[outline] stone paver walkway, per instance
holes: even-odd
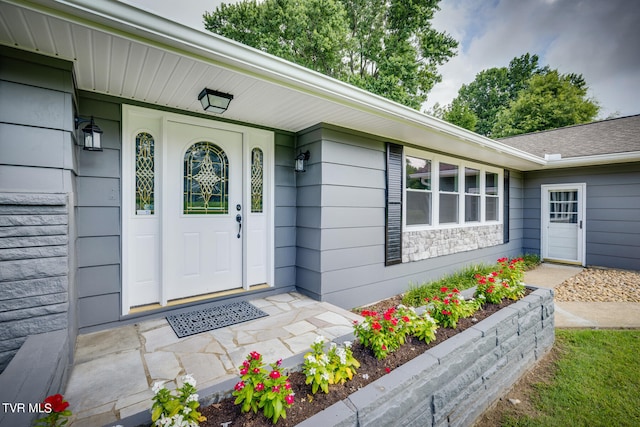
[[[265,363],[272,363],[306,351],[318,335],[331,339],[352,333],[352,321],[361,318],[350,312],[327,303],[315,301],[300,294],[292,292],[249,301],[254,305],[266,312],[269,316],[240,324],[179,339],[164,318],[104,331],[78,336],[76,357],[64,396],[70,403],[73,414],[71,426],[76,427],[90,427],[114,424],[119,420],[151,408],[152,388],[155,381],[166,381],[168,388],[175,388],[181,376],[189,372],[196,379],[198,391],[238,376],[238,367],[250,351],[262,353]]]

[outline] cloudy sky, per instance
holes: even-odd
[[[539,54],[541,65],[548,65],[564,73],[582,73],[591,90],[589,94],[601,104],[600,119],[616,113],[622,116],[640,114],[640,2],[633,0],[442,0],[433,22],[435,28],[447,32],[460,42],[458,54],[440,69],[444,80],[431,91],[427,104],[428,108],[437,102],[444,106],[452,101],[461,85],[472,81],[477,73],[486,68],[506,66],[512,58],[526,53]],[[204,11],[213,11],[220,0],[125,0],[125,1],[187,25],[202,29],[202,15]]]

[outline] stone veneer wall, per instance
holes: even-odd
[[[421,260],[494,246],[499,245],[503,243],[503,224],[487,225],[466,227],[438,229],[403,232],[402,239],[403,239],[402,262],[408,262]]]
[[[0,373],[4,370],[26,340],[28,336],[60,330],[67,330],[69,305],[68,296],[68,211],[66,194],[0,193]]]

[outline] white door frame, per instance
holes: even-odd
[[[578,264],[585,266],[586,258],[586,183],[568,183],[566,184],[549,184],[541,185],[541,235],[540,240],[541,258],[556,261]],[[550,258],[548,253],[549,235],[549,195],[551,191],[577,191],[578,197],[578,212],[577,224],[578,228],[577,239],[577,260],[566,259]]]
[[[127,105],[122,105],[122,178],[121,185],[122,193],[121,210],[122,232],[121,238],[122,256],[121,274],[122,292],[121,296],[122,314],[127,316],[132,306],[158,303],[163,306],[167,304],[167,297],[163,259],[172,249],[162,237],[168,224],[161,216],[163,208],[163,191],[167,188],[165,169],[168,141],[166,141],[168,121],[178,122],[188,125],[199,126],[242,133],[243,137],[242,157],[243,161],[242,185],[243,189],[242,202],[243,231],[250,228],[252,219],[257,222],[256,214],[251,214],[251,174],[250,160],[252,148],[260,147],[263,151],[264,157],[263,162],[264,182],[263,187],[264,221],[266,221],[266,234],[263,239],[266,247],[265,266],[263,274],[264,282],[270,286],[274,286],[274,231],[275,201],[274,158],[275,142],[273,132],[239,125]],[[155,204],[155,214],[148,217],[135,215],[135,137],[140,132],[150,132],[155,140],[155,186],[157,193]],[[156,230],[157,253],[151,256],[157,258],[148,286],[151,301],[142,303],[134,301],[131,287],[134,279],[135,252],[133,234],[140,223],[135,221],[144,221],[148,224],[158,223],[150,228]],[[242,286],[245,290],[254,284],[247,281],[247,277],[255,277],[255,274],[248,274],[249,265],[255,265],[255,262],[247,262],[248,233],[242,233],[243,245],[243,282]],[[153,235],[154,230],[146,232]]]

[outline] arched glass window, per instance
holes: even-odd
[[[197,142],[187,149],[184,158],[184,205],[183,210],[184,214],[228,214],[228,186],[229,168],[228,159],[224,151],[215,144],[208,142]]]
[[[251,213],[263,213],[263,207],[263,151],[259,148],[255,148],[252,150],[251,165]]]
[[[136,161],[135,170],[136,184],[135,203],[136,215],[154,215],[154,188],[155,190],[154,181],[155,174],[154,167],[154,155],[155,145],[154,138],[149,133],[141,132],[136,137],[135,150],[136,148]]]

